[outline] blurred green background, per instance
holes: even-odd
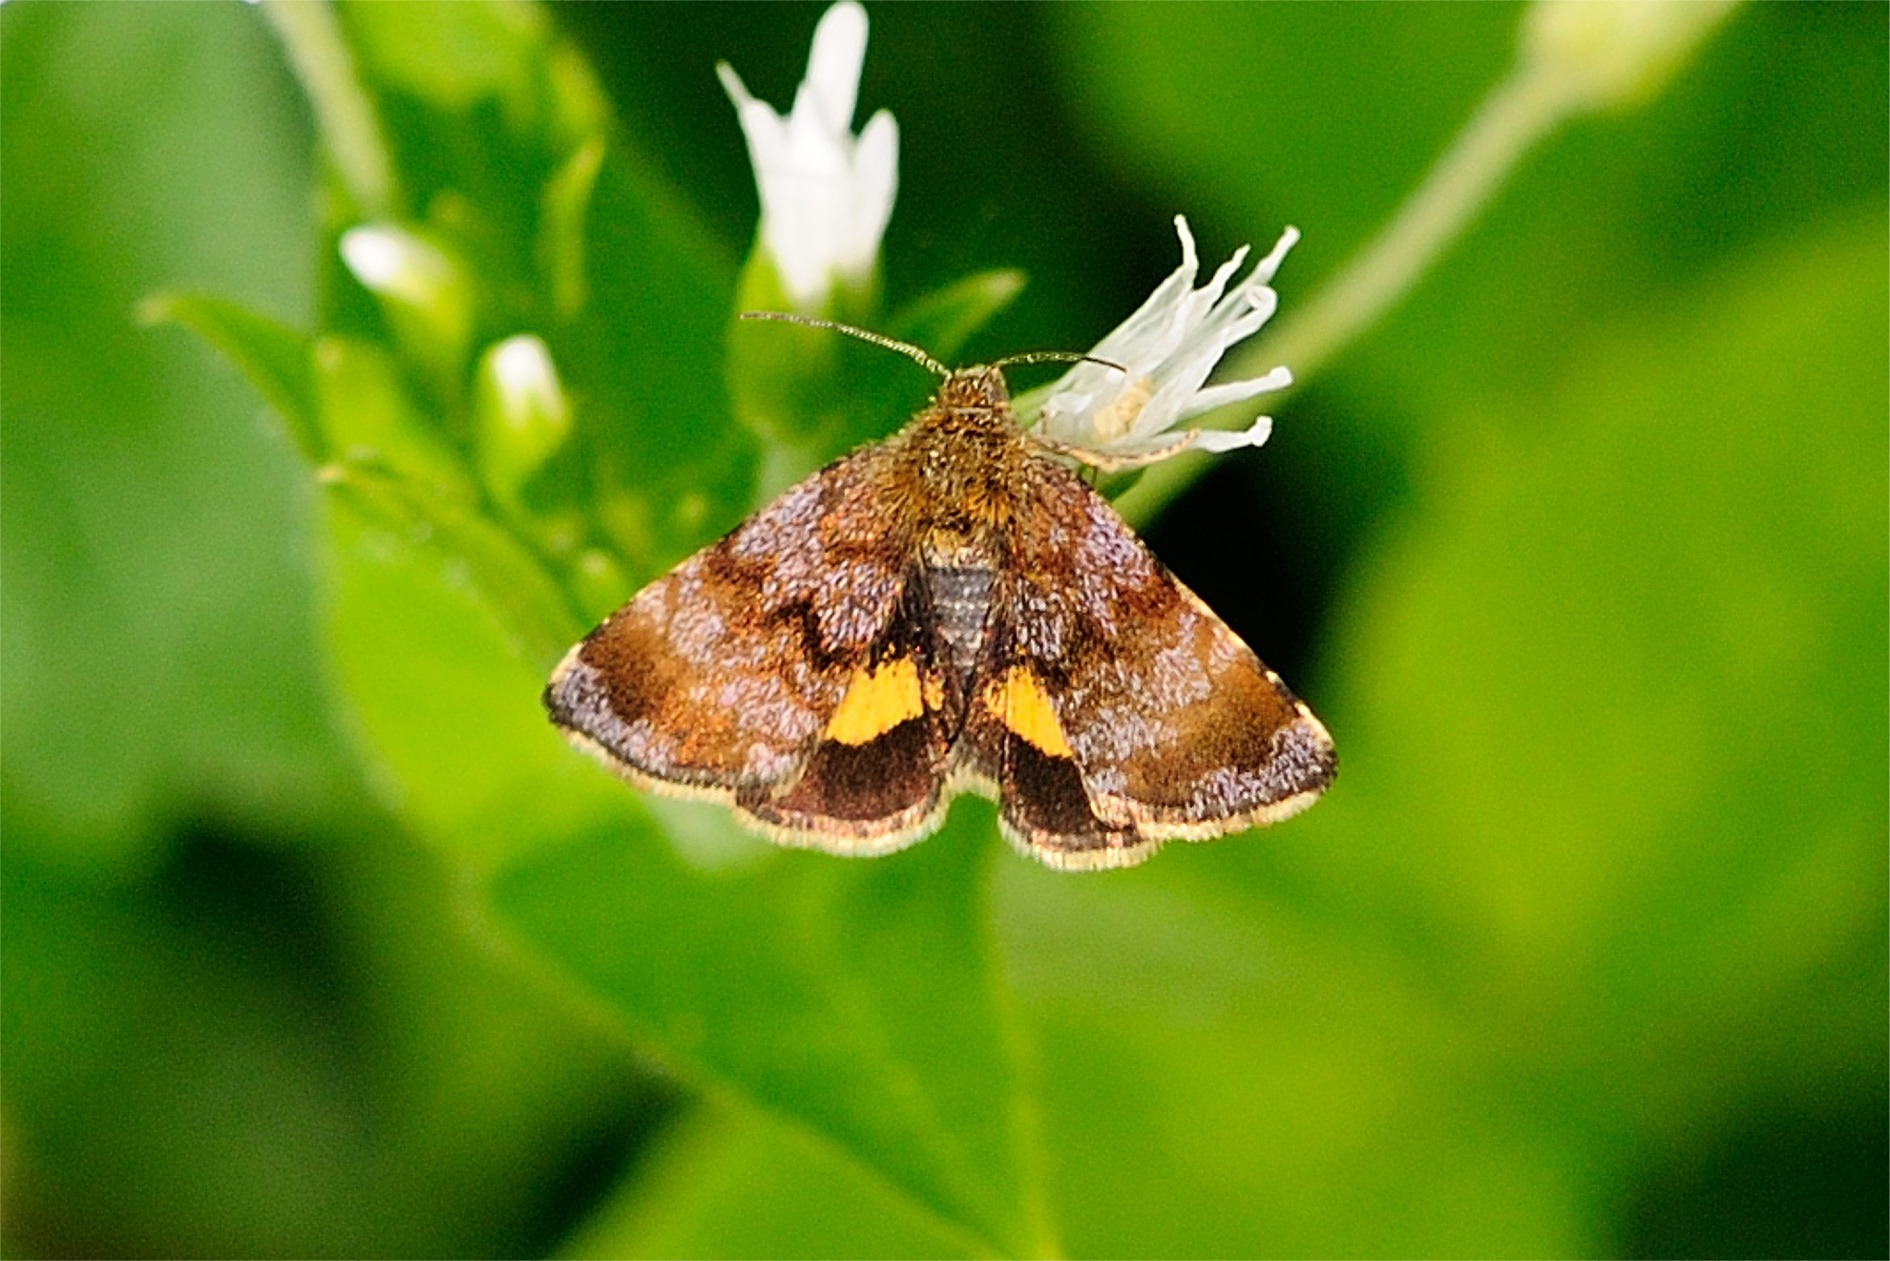
[[[761,451],[731,398],[727,322],[757,213],[744,145],[712,65],[727,58],[763,100],[790,101],[817,6],[340,6],[336,30],[378,120],[393,175],[376,199],[341,175],[269,19],[244,5],[8,3],[0,12],[0,679],[1,1244],[8,1255],[1885,1255],[1888,441],[1885,7],[1757,4],[1737,11],[1653,99],[1553,134],[1403,304],[1281,407],[1269,446],[1225,459],[1144,533],[1317,710],[1335,733],[1344,770],[1326,802],[1270,833],[1170,849],[1132,872],[1059,876],[1006,851],[976,801],[927,844],[873,863],[765,849],[711,811],[656,809],[562,746],[537,707],[555,645],[750,508]],[[1276,283],[1290,312],[1382,225],[1514,57],[1518,7],[1309,5],[877,6],[860,102],[899,119],[902,186],[883,257],[887,319],[968,272],[1014,267],[1029,284],[951,358],[1091,345],[1175,265],[1171,215],[1187,212],[1210,263],[1293,222],[1306,234]],[[509,505],[489,490],[472,394],[479,350],[517,331],[546,338],[574,404],[572,438]],[[472,314],[457,344],[418,342],[339,267],[336,235],[369,218],[423,228],[462,266]],[[927,388],[907,363],[841,349],[838,444],[894,429]],[[226,298],[177,301],[155,327],[135,315],[155,293]]]

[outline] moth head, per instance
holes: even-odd
[[[1007,405],[1011,397],[1002,370],[1006,365],[1051,362],[1090,362],[1122,373],[1126,369],[1112,361],[1076,352],[1040,351],[1008,356],[990,364],[950,370],[922,348],[878,333],[835,321],[790,312],[744,311],[738,317],[744,320],[771,320],[833,330],[909,357],[943,379],[935,401],[946,409],[992,408]]]
[[[979,365],[951,371],[945,378],[937,394],[937,401],[940,406],[948,408],[989,408],[1007,404],[1009,399],[1008,387],[1001,368],[995,365]]]

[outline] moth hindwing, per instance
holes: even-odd
[[[544,693],[553,722],[629,780],[655,790],[716,799],[774,840],[853,856],[889,853],[932,832],[956,790],[973,788],[997,797],[1001,828],[1017,847],[1055,868],[1131,866],[1167,839],[1203,839],[1293,815],[1318,797],[1336,772],[1326,729],[1234,633],[1164,567],[1100,496],[1017,429],[1000,371],[982,366],[948,374],[931,405],[898,434],[822,468],[635,596],[567,654]]]

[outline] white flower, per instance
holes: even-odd
[[[1198,265],[1196,247],[1184,216],[1176,217],[1184,261],[1137,311],[1087,353],[1126,370],[1086,362],[1077,364],[1046,391],[1037,432],[1081,459],[1106,467],[1125,467],[1157,461],[1191,447],[1215,452],[1262,444],[1270,434],[1271,418],[1259,417],[1247,431],[1195,430],[1172,432],[1174,426],[1214,408],[1288,386],[1293,378],[1284,366],[1257,378],[1203,388],[1205,380],[1228,348],[1255,333],[1273,315],[1278,299],[1269,283],[1299,233],[1289,227],[1270,253],[1229,292],[1226,287],[1249,253],[1244,245],[1199,289],[1194,288]]]
[[[850,132],[867,40],[867,16],[856,0],[841,0],[829,9],[816,27],[806,76],[785,119],[751,96],[734,70],[724,62],[716,70],[735,105],[756,173],[761,205],[760,243],[773,260],[789,299],[797,310],[818,314],[837,281],[860,286],[871,277],[895,196],[897,180],[897,128],[888,110],[876,112],[856,139]]]

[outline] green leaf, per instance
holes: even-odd
[[[1383,539],[1342,610],[1329,679],[1294,679],[1335,732],[1343,770],[1327,801],[1267,835],[1169,851],[1147,868],[1106,886],[1008,870],[996,894],[1009,969],[1036,1026],[1046,1071],[1045,1130],[1061,1160],[1057,1196],[1075,1254],[1593,1254],[1618,1250],[1611,1216],[1653,1156],[1711,1135],[1754,1096],[1820,1101],[1882,1076],[1884,980],[1886,597],[1890,506],[1884,237],[1874,209],[1804,244],[1787,243],[1698,289],[1683,306],[1593,330],[1536,399],[1472,399],[1434,437],[1435,457],[1400,528]]]
[[[565,848],[538,851],[497,876],[492,894],[503,920],[538,951],[552,958],[662,1057],[703,1085],[731,1089],[837,1143],[949,1225],[967,1246],[1009,1254],[1035,1254],[1056,1247],[1042,1218],[1007,1010],[1001,1000],[979,890],[993,843],[989,809],[961,809],[941,835],[896,856],[856,863],[817,854],[780,852],[750,872],[713,875],[694,870],[646,833],[608,829]]]
[[[1335,660],[1347,663],[1332,710],[1353,787],[1346,813],[1334,812],[1332,879],[1356,900],[1455,941],[1455,978],[1499,1026],[1542,1028],[1544,995],[1554,995],[1548,1043],[1596,1089],[1606,1073],[1634,1079],[1634,1097],[1697,1096],[1753,1073],[1766,1044],[1730,1035],[1881,925],[1885,660],[1886,510],[1884,242],[1875,212],[1704,285],[1681,310],[1605,330],[1570,361],[1550,401],[1518,412],[1494,407],[1461,426],[1431,474],[1424,525],[1386,551],[1356,590]],[[1609,1046],[1637,1029],[1635,1060],[1609,1064]],[[1403,840],[1390,850],[1365,838],[1394,827]]]
[[[232,362],[282,418],[295,445],[305,460],[314,465],[323,459],[325,448],[318,429],[318,408],[310,365],[311,340],[307,334],[222,298],[197,294],[160,294],[140,304],[139,315],[146,323],[171,322],[190,329]]]
[[[592,195],[605,152],[602,139],[593,135],[581,143],[547,183],[541,204],[539,235],[536,248],[538,266],[550,293],[550,306],[561,319],[572,319],[581,313],[588,300],[585,225]]]
[[[499,624],[523,656],[547,668],[580,632],[560,589],[529,551],[505,530],[463,503],[430,493],[420,485],[364,467],[342,465],[324,469],[323,481],[336,496],[347,500],[364,518],[406,543],[429,549],[452,568],[450,578],[467,583],[493,612]]]
[[[1571,1161],[1522,1100],[1510,1099],[1477,1032],[1440,1009],[1423,965],[1373,943],[1346,921],[1225,878],[1281,849],[1321,853],[1301,824],[1339,806],[1337,798],[1279,830],[1199,847],[1172,846],[1147,866],[1115,878],[1075,879],[1021,864],[1001,870],[994,895],[1005,963],[1038,1050],[1044,1135],[1056,1174],[1052,1191],[1071,1256],[1588,1255],[1601,1251],[1587,1235]]]
[[[314,374],[326,449],[343,464],[383,468],[411,481],[426,494],[464,506],[476,500],[477,491],[463,459],[437,427],[437,421],[412,400],[395,357],[375,344],[326,334],[315,341],[313,349]]]
[[[271,827],[331,808],[344,815],[360,804],[354,778],[328,722],[302,565],[306,484],[296,457],[248,385],[182,333],[137,328],[133,315],[147,295],[186,283],[234,294],[298,323],[308,295],[299,270],[308,231],[307,150],[289,132],[278,55],[252,14],[209,9],[145,11],[57,9],[0,11],[0,180],[8,188],[0,245],[6,292],[0,310],[0,563],[6,595],[0,602],[0,824],[10,853],[136,872],[161,855],[180,812],[208,812]],[[296,394],[283,327],[212,300],[182,299],[190,313],[243,331],[260,368]]]
[[[498,97],[517,115],[531,109],[531,79],[541,60],[548,22],[545,12],[536,5],[502,0],[463,0],[435,10],[396,5],[348,3],[342,12],[350,42],[360,52],[367,77],[421,97],[440,110],[464,110],[489,97]]]
[[[1014,269],[999,269],[972,275],[914,301],[889,318],[883,331],[893,337],[919,346],[949,365],[965,343],[995,315],[1011,304],[1026,284],[1024,273]]]
[[[648,578],[731,527],[752,504],[756,455],[752,437],[733,421],[723,368],[728,317],[734,290],[734,264],[717,253],[700,228],[635,169],[636,156],[620,146],[607,150],[588,217],[589,303],[583,316],[550,341],[568,391],[577,402],[577,432],[592,454],[596,511],[618,552],[634,572]]]
[[[805,1257],[812,1258],[957,1257],[965,1253],[965,1241],[823,1141],[766,1113],[709,1101],[669,1132],[559,1252],[565,1258],[682,1257]]]
[[[563,745],[537,701],[552,663],[581,630],[547,580],[501,531],[468,514],[425,513],[411,500],[411,487],[387,479],[366,480],[351,472],[343,493],[329,498],[326,623],[336,678],[387,798],[425,840],[473,871],[489,868],[509,853],[636,810],[634,799],[587,775],[588,768]]]

